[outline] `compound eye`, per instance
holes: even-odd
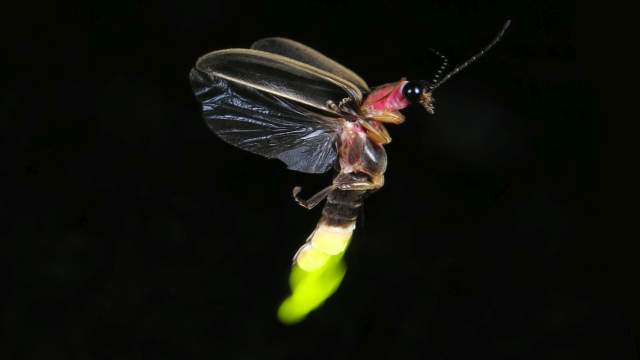
[[[414,103],[418,102],[420,99],[421,95],[423,91],[423,87],[422,84],[415,82],[409,81],[404,86],[402,91],[404,96],[409,102]]]

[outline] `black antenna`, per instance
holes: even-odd
[[[429,51],[440,57],[441,61],[441,65],[440,65],[430,83],[431,84],[436,84],[443,71],[447,68],[448,64],[448,60],[445,55],[436,50],[432,48],[429,48]]]
[[[433,83],[429,88],[430,92],[434,90],[448,80],[454,75],[475,61],[482,56],[494,46],[502,37],[510,25],[511,20],[507,20],[501,30],[495,38],[484,48],[479,52],[457,67],[447,74],[443,79],[436,83]]]

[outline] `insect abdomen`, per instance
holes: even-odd
[[[358,214],[362,205],[366,191],[350,191],[337,189],[330,192],[322,212],[322,216],[318,224],[313,232],[308,238],[305,244],[299,249],[294,258],[295,263],[304,270],[308,271],[312,271],[324,265],[330,257],[341,253],[346,249],[354,231]]]
[[[337,189],[330,192],[322,212],[322,217],[319,223],[335,227],[348,227],[355,223],[359,212],[363,202],[365,191],[350,191]]]

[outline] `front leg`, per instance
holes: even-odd
[[[360,119],[359,123],[366,131],[368,137],[374,142],[378,144],[383,145],[387,144],[391,142],[391,138],[389,134],[383,125],[378,123],[378,127],[376,127],[366,120]]]

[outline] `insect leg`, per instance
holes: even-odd
[[[340,108],[331,100],[327,100],[326,105],[328,108],[336,112],[340,112]]]
[[[359,124],[365,129],[369,138],[378,144],[383,144],[381,145],[387,144],[391,142],[391,138],[388,132],[384,127],[376,128],[367,121],[365,120],[359,120]]]
[[[311,197],[309,199],[305,200],[299,197],[299,194],[302,188],[299,186],[294,187],[292,192],[295,201],[300,205],[305,208],[309,210],[313,208],[328,196],[329,192],[334,189],[335,189],[335,185],[332,184],[317,193]]]
[[[380,175],[374,177],[366,176],[355,176],[352,172],[347,174],[339,174],[334,180],[334,186],[341,190],[352,190],[357,191],[372,190],[376,190],[380,188],[384,185],[384,177]]]
[[[340,185],[338,188],[342,190],[364,191],[365,190],[375,190],[380,189],[381,185],[370,182],[356,182],[358,183],[344,184]]]

